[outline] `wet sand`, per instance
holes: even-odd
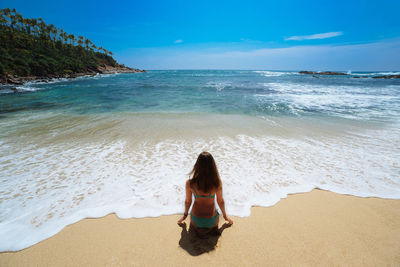
[[[86,219],[65,228],[58,234],[33,246],[18,252],[0,253],[0,266],[189,266],[210,264],[220,266],[294,266],[383,266],[400,266],[400,200],[365,198],[337,194],[320,190],[314,190],[309,193],[291,195],[272,207],[253,207],[250,217],[244,218],[233,217],[234,226],[225,228],[220,220],[220,236],[216,233],[200,238],[186,227],[180,227],[176,223],[180,215],[165,216],[153,218],[121,220],[113,214],[97,219]]]

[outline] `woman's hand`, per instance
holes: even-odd
[[[232,225],[233,223],[233,222],[230,218],[226,217],[223,218],[229,223],[227,224]]]
[[[177,223],[180,224],[182,224],[185,219],[187,218],[187,213],[186,215],[184,214],[178,221]]]

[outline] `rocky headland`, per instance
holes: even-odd
[[[112,57],[113,53],[100,46],[96,45],[86,37],[70,34],[52,24],[47,24],[40,18],[25,18],[14,9],[6,8],[0,10],[0,84],[9,85],[20,85],[30,81],[37,81],[44,82],[59,78],[74,78],[89,75],[117,73],[127,73],[146,72],[143,70],[130,68],[120,64]],[[15,86],[12,90],[16,91]]]

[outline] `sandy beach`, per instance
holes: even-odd
[[[289,266],[398,266],[400,262],[400,200],[395,200],[372,198],[361,198],[318,190],[307,193],[290,195],[272,207],[252,207],[251,216],[245,218],[233,217],[234,226],[225,228],[220,221],[221,236],[216,234],[201,238],[197,237],[188,227],[181,227],[176,224],[179,215],[165,216],[154,218],[120,220],[113,214],[99,219],[86,219],[67,227],[54,236],[22,251],[0,254],[0,266],[7,266],[183,266],[213,264],[220,266]]]

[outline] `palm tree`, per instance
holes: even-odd
[[[82,47],[83,43],[83,36],[79,36],[77,42],[80,47]]]
[[[14,8],[15,13],[14,11],[15,15],[14,16],[15,18],[16,24],[19,29],[22,29],[24,24],[24,19],[21,14],[15,11],[15,10]]]
[[[84,37],[82,36],[78,36],[78,45],[82,46],[84,42]]]
[[[46,30],[46,25],[41,17],[40,19],[39,17],[38,21],[38,25],[40,30],[40,34],[43,38],[45,36]]]
[[[3,14],[7,17],[9,17],[9,15],[11,11],[9,8],[4,8],[6,9],[2,9],[2,14]]]
[[[16,23],[15,10],[14,8],[13,10],[10,10],[12,11],[8,13],[8,16],[10,20],[10,25],[13,30]],[[15,14],[12,14],[13,13]]]
[[[70,43],[72,46],[73,37],[75,37],[71,34],[69,34],[68,36],[68,40],[69,38],[71,42]]]
[[[69,38],[69,36],[67,32],[64,32],[64,38],[65,36],[64,40],[65,38],[65,42],[67,45]]]
[[[76,38],[72,33],[71,35],[71,40],[73,45],[75,45]]]
[[[47,27],[49,27],[49,31],[50,39],[52,39],[54,42],[56,39],[56,38],[58,31],[56,27],[52,24],[51,24]]]
[[[6,20],[7,15],[5,14],[4,10],[0,10],[0,24],[4,24],[4,26],[7,22],[7,18]]]
[[[60,33],[60,40],[61,38],[63,43],[67,43],[68,37],[66,32],[64,32],[61,28]]]
[[[62,43],[63,39],[62,41],[63,37],[63,32],[64,32],[61,28],[59,29],[58,30],[58,41],[59,39]]]
[[[31,26],[30,19],[26,18],[28,19],[23,19],[23,23],[25,26],[25,30],[29,35],[31,32]]]
[[[92,41],[89,40],[90,48],[93,44]]]
[[[84,42],[86,46],[87,51],[88,50],[89,44],[90,42],[91,44],[90,40],[86,38]]]
[[[8,8],[5,9],[3,9],[2,12],[4,15],[4,19],[6,20],[5,24],[9,23],[10,25],[11,23],[10,24],[8,20],[9,18],[11,22],[11,10]]]
[[[30,24],[30,28],[31,26],[30,33],[33,32],[33,35],[37,35],[38,31],[38,20],[34,18],[30,19],[29,18]]]

